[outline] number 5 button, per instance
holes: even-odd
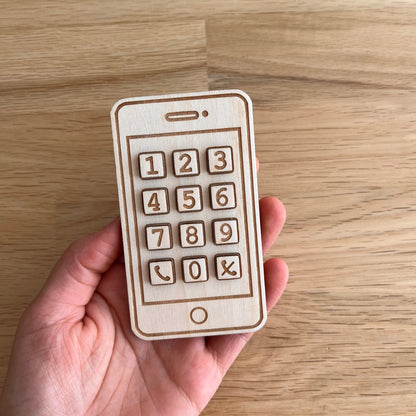
[[[176,194],[177,208],[179,212],[200,211],[202,210],[201,188],[198,184],[194,186],[184,186],[176,188]]]
[[[211,208],[214,210],[228,209],[235,208],[236,206],[235,188],[234,183],[222,183],[220,184],[214,184],[210,186],[210,190]]]

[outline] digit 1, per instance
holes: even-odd
[[[149,162],[150,168],[149,172],[148,170],[147,173],[149,175],[155,175],[159,173],[159,171],[155,171],[154,166],[153,156],[148,156],[150,157],[145,158],[145,161]]]

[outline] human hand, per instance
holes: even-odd
[[[174,339],[152,342],[140,340],[133,335],[130,325],[124,263],[120,260],[122,245],[120,222],[116,219],[99,232],[72,243],[53,269],[45,287],[21,318],[13,348],[7,379],[0,404],[0,414],[12,416],[17,415],[122,415],[126,414],[186,416],[199,414],[214,394],[227,371],[251,336],[251,333],[182,339]],[[280,201],[270,196],[260,200],[260,210],[263,252],[269,249],[282,229],[285,219],[285,210]],[[288,272],[286,264],[281,259],[270,259],[264,265],[267,306],[269,312],[282,294],[287,282]]]

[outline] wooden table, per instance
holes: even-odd
[[[251,95],[254,105],[257,154],[262,166],[259,181],[260,195],[275,194],[287,205],[287,226],[269,255],[285,258],[292,272],[286,293],[271,314],[265,328],[254,336],[227,376],[203,415],[416,415],[416,302],[416,228],[416,8],[414,2],[356,1],[222,1],[201,2],[173,1],[30,1],[1,2],[0,31],[1,232],[0,351],[0,380],[4,377],[18,318],[42,285],[55,261],[70,241],[96,229],[118,214],[109,112],[113,103],[121,97],[239,87]]]

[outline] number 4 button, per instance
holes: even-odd
[[[218,147],[208,148],[207,152],[209,173],[214,174],[230,173],[233,172],[233,156],[232,149],[229,145],[224,147]]]
[[[150,215],[165,214],[169,212],[169,202],[167,188],[154,188],[152,189],[146,189],[142,191],[142,198],[144,214],[146,215]]]

